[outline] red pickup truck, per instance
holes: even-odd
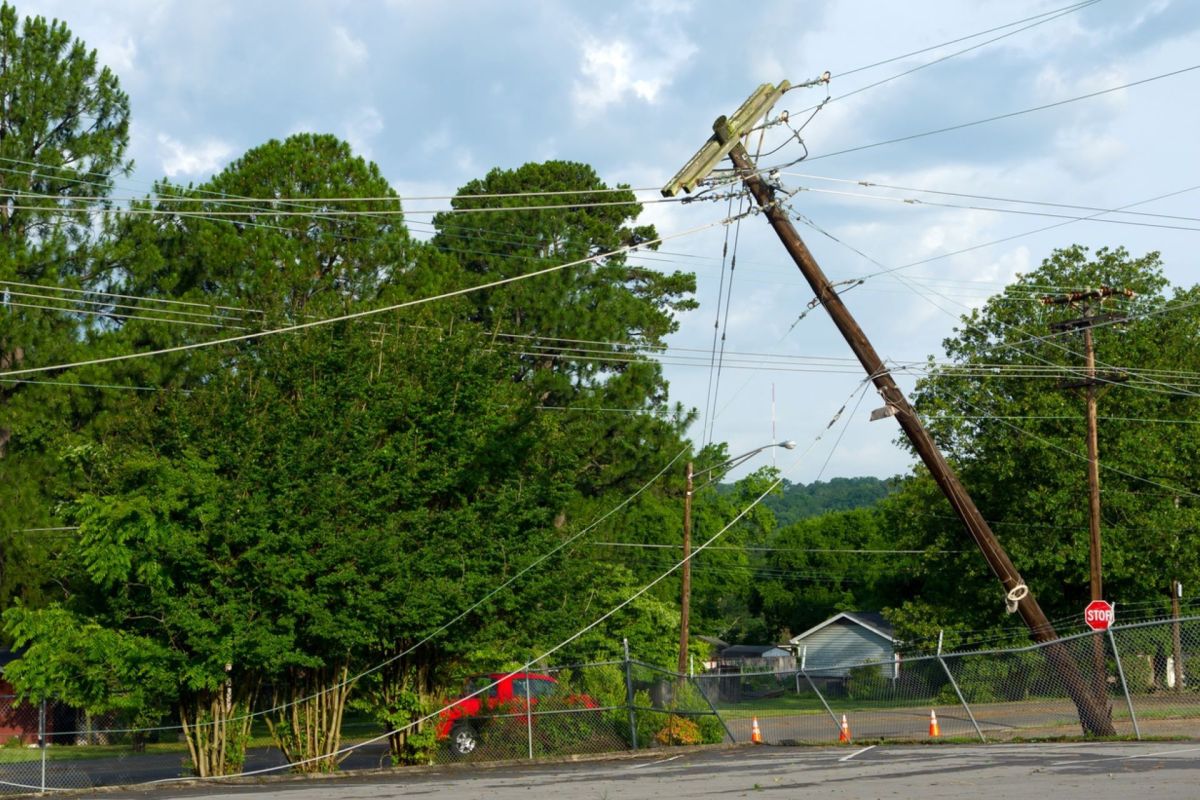
[[[463,695],[440,713],[436,731],[437,740],[449,739],[450,749],[456,755],[464,756],[473,752],[480,743],[480,728],[484,720],[481,716],[489,712],[514,715],[525,722],[528,708],[534,708],[541,700],[557,695],[567,706],[598,708],[598,704],[590,696],[583,694],[564,695],[555,677],[544,674],[519,672],[514,674],[496,673],[473,677],[466,684]]]

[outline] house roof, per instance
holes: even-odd
[[[766,653],[775,650],[780,650],[786,655],[790,655],[787,650],[777,645],[735,645],[723,649],[720,654],[720,658],[739,657],[762,657]]]
[[[858,625],[886,639],[890,642],[894,642],[894,629],[883,617],[881,612],[861,611],[842,612],[795,636],[789,642],[794,645],[815,633],[833,624],[846,622]]]
[[[725,648],[729,646],[729,643],[715,636],[699,635],[693,637],[719,648]]]

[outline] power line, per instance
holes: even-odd
[[[7,297],[18,297],[63,303],[71,303],[82,305],[98,306],[105,309],[127,309],[139,311],[143,313],[170,314],[188,317],[197,317],[203,319],[231,319],[235,321],[244,321],[239,318],[228,318],[222,315],[213,313],[205,314],[196,312],[184,311],[168,308],[149,308],[141,306],[98,300],[89,300],[82,297],[62,297],[51,294],[24,292],[7,289],[0,289],[0,303],[5,303]],[[75,310],[62,306],[63,310]],[[0,284],[6,283],[0,280]]]
[[[228,325],[191,320],[181,320],[163,317],[153,317],[142,315],[123,314],[118,312],[68,308],[60,306],[53,306],[25,303],[9,300],[0,299],[0,305],[4,306],[63,312],[71,314],[81,314],[99,316],[112,319],[120,319],[149,321],[216,328],[229,328],[241,330],[246,330],[243,326]],[[17,373],[0,373],[0,375],[15,374]]]
[[[244,203],[261,203],[300,206],[305,203],[356,202],[393,202],[399,200],[422,200],[507,199],[531,197],[557,197],[625,192],[658,193],[658,187],[633,188],[624,186],[583,189],[547,190],[439,195],[402,195],[398,194],[348,197],[344,196],[285,198],[244,196],[198,188],[170,185],[182,191],[200,192],[208,197],[169,194],[159,195],[160,199],[175,201],[237,205]],[[23,193],[27,196],[54,200],[115,201],[137,202],[143,198],[124,198],[114,197],[110,194],[89,196]],[[0,161],[45,169],[55,167],[48,164],[0,156]],[[57,179],[63,179],[58,176],[36,171],[1,169],[12,174]],[[107,186],[102,182],[71,178],[66,182],[102,187]],[[101,174],[84,172],[78,174]]]
[[[896,267],[886,267],[876,260],[867,256],[859,250],[850,247],[855,253],[867,259],[880,268],[877,272],[868,274],[859,280],[865,280],[882,275],[894,275],[901,270],[914,266],[983,247],[991,245],[1069,224],[1079,220],[1072,219],[1067,221],[1032,231],[1027,231],[997,240],[973,246],[957,251],[936,256]],[[1046,335],[1030,334],[1018,328],[1012,328],[1027,336],[1026,341],[1038,341],[1077,357],[1081,354],[1075,352],[1064,346],[1052,341],[1054,337],[1066,335],[1062,333]],[[1193,191],[1200,186],[1193,186],[1185,189],[1161,195],[1131,204],[1126,207],[1131,207]],[[1013,349],[1026,355],[1031,355],[1039,360],[1049,363],[1047,359],[1027,353],[1019,349],[1018,343],[1013,344],[1005,343],[1000,345],[1006,349]],[[897,277],[903,283],[924,299],[929,300],[914,289],[905,281]],[[952,316],[957,316],[933,303],[936,308]],[[1145,391],[1152,391],[1147,386],[1135,387]],[[828,235],[840,244],[846,245],[831,235],[826,233]],[[1112,368],[1107,364],[1100,364],[1105,367]],[[1005,326],[1011,328],[1013,326]],[[1192,394],[1190,392],[1183,393]]]
[[[166,348],[68,363],[0,372],[0,378],[87,366],[161,355],[256,339],[278,334],[293,332],[385,313],[480,291],[541,276],[573,267],[592,263],[627,252],[639,246],[684,237],[723,224],[728,224],[728,219],[693,228],[679,233],[620,248],[573,261],[555,265],[539,270],[422,298],[322,319],[261,331],[256,331],[220,339],[184,344]]]
[[[107,208],[101,207],[76,209],[61,207],[30,206],[10,203],[7,207],[12,210],[18,210],[68,214],[89,213],[140,216],[162,216],[192,218],[226,218],[235,219],[258,216],[320,218],[359,217],[382,218],[418,215],[530,212],[654,204],[681,203],[681,198],[660,198],[638,200],[598,201],[593,202],[515,206],[481,206],[470,208],[441,208],[427,209],[365,210],[326,208],[318,211],[277,209],[213,210],[184,211],[161,207],[166,198],[160,198],[158,207],[131,206],[120,208]],[[17,192],[14,196],[30,199],[56,199],[57,195],[36,195]]]
[[[781,175],[806,179],[857,185],[867,188],[878,188],[899,191],[905,191],[944,196],[1056,208],[1110,214],[1119,214],[1141,217],[1185,221],[1200,222],[1200,217],[1125,210],[1121,208],[1110,208],[991,195],[982,195],[963,192],[905,186],[878,182],[865,179],[846,179],[802,173],[783,171]],[[1060,291],[1067,287],[1048,287],[1050,291]]]
[[[140,386],[70,382],[56,381],[44,381],[25,379],[16,379],[0,378],[0,383],[11,384],[24,384],[54,386],[58,387],[89,388],[112,390],[124,390],[158,392],[167,390],[162,387]],[[191,390],[178,390],[188,394]]]
[[[964,54],[968,53],[1030,29],[1061,18],[1096,4],[1099,0],[1086,1],[1011,23],[976,34],[909,54],[914,55],[973,38],[1027,22],[1031,24],[940,57],[834,97],[832,101],[839,101],[869,90]],[[872,67],[894,62],[908,56],[902,56],[875,63]],[[840,78],[871,67],[865,67],[835,76]]]
[[[187,301],[170,298],[123,294],[99,289],[78,289],[69,287],[4,280],[0,280],[0,285],[49,291],[107,297],[129,300],[136,300],[167,305],[179,305],[200,308],[205,308],[242,313],[265,313],[260,310]],[[218,316],[211,311],[207,316]],[[183,314],[188,312],[171,312]]]
[[[1089,222],[1182,231],[1200,231],[1200,227],[1117,219],[1105,219],[1102,215],[1116,213],[1122,213],[1115,209],[1096,209],[1100,214],[1084,217],[1046,211],[1036,211],[975,205],[958,204],[924,200],[913,198],[891,197],[858,192],[851,192],[805,187],[800,187],[799,191],[885,202],[913,207],[922,206],[1018,215],[1070,220],[1074,222]],[[1184,218],[1200,223],[1200,218]]]
[[[832,554],[891,555],[898,554],[918,555],[941,554],[955,554],[974,551],[925,549],[880,549],[858,548],[805,548],[750,546],[714,546],[708,549],[717,551],[762,552],[782,552]],[[593,546],[601,546],[619,548],[679,550],[679,545],[670,544],[621,542],[593,542]]]
[[[844,77],[915,56],[1002,30],[1036,20],[1076,11],[1094,4],[1098,0],[1087,0],[1034,15],[930,46],[878,61],[835,74],[834,77]]]
[[[1061,106],[1175,76],[1200,69],[1198,64],[1142,79],[1049,103],[989,117],[873,143],[856,146],[809,157],[807,161],[813,161],[917,139],[925,137],[967,128]]]
[[[1178,487],[1173,487],[1148,478],[1136,475],[1107,463],[1101,463],[1100,466],[1104,469],[1127,478],[1164,489],[1173,495],[1187,496],[1200,499],[1200,494]],[[1031,432],[1006,420],[997,420],[1002,424],[1051,448],[1064,453],[1074,458],[1087,460],[1087,456],[1081,455],[1046,438]],[[981,411],[977,406],[964,398],[960,397],[959,401],[977,411]]]

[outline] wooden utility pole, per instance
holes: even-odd
[[[1098,289],[1075,292],[1058,296],[1045,296],[1040,299],[1044,305],[1062,305],[1077,306],[1082,304],[1084,317],[1050,324],[1053,332],[1083,331],[1085,354],[1085,379],[1062,384],[1063,388],[1086,388],[1086,408],[1089,498],[1090,580],[1091,600],[1103,600],[1102,572],[1101,517],[1097,409],[1098,388],[1101,383],[1112,383],[1125,380],[1124,374],[1109,374],[1099,377],[1096,370],[1094,341],[1092,329],[1095,325],[1124,321],[1125,317],[1113,314],[1093,315],[1093,300],[1100,303],[1114,295],[1133,297],[1132,290],[1102,286]]]
[[[1045,651],[1078,709],[1084,733],[1100,736],[1115,736],[1110,705],[1090,691],[1075,661],[1059,641],[1052,626],[1013,564],[900,390],[888,370],[820,268],[776,198],[774,188],[761,178],[740,139],[774,104],[791,85],[784,81],[776,87],[764,83],[730,118],[719,117],[713,125],[714,135],[662,191],[665,196],[673,196],[681,189],[691,191],[726,154],[731,158],[745,186],[856,356],[978,547],[1003,586],[1007,600],[1013,601],[1036,642],[1051,642]]]
[[[687,674],[691,580],[691,542],[693,486],[694,466],[692,461],[688,461],[686,467],[686,483],[684,507],[681,583],[681,612],[680,643],[677,670],[681,676]]]
[[[1173,647],[1173,655],[1174,691],[1181,692],[1183,687],[1183,672],[1180,621],[1180,602],[1182,595],[1182,583],[1173,579],[1171,589],[1171,600],[1173,623],[1172,641]]]

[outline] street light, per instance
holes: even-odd
[[[691,515],[694,477],[722,469],[732,469],[765,450],[776,447],[792,450],[797,446],[795,441],[787,440],[780,442],[766,444],[721,463],[698,472],[693,471],[693,461],[688,461],[686,467],[686,487],[684,511],[683,540],[683,555],[681,577],[681,622],[678,673],[683,676],[687,673],[688,657],[687,653],[690,604],[691,562]]]

